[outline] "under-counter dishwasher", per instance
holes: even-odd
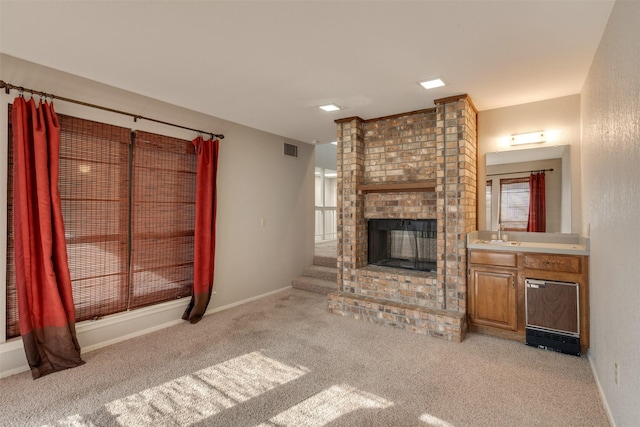
[[[531,346],[573,355],[580,355],[579,290],[578,283],[533,279],[526,278],[525,283],[526,330],[526,344]]]

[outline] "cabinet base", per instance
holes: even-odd
[[[530,328],[526,328],[526,344],[530,346],[541,348],[547,350],[559,352],[565,354],[580,356],[580,338],[556,333],[538,330]]]
[[[495,327],[491,326],[480,325],[473,323],[469,323],[469,332],[492,336],[504,339],[508,339],[525,343],[524,331],[513,331]]]

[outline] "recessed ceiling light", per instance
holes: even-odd
[[[419,83],[423,88],[427,89],[431,89],[444,86],[446,85],[446,83],[443,78],[435,78],[433,79],[432,79],[420,82]]]
[[[342,109],[341,107],[335,104],[327,104],[329,105],[325,105],[318,107],[321,109],[327,112],[338,111]]]

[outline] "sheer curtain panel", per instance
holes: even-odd
[[[14,238],[16,285],[20,329],[27,359],[34,379],[55,372],[83,364],[75,330],[75,312],[65,239],[60,196],[58,185],[60,146],[60,126],[52,104],[41,102],[37,107],[33,99],[27,101],[21,96],[14,101],[12,112],[12,123],[14,174],[13,180]]]

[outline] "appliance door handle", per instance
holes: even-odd
[[[541,280],[531,280],[527,279],[525,283],[527,288],[531,288],[535,289],[542,288],[546,288],[547,286],[546,282]]]

